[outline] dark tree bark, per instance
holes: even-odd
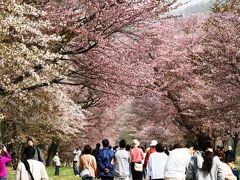
[[[237,133],[236,132],[233,138],[233,147],[234,155],[234,159],[236,159],[237,147],[238,147],[239,137]]]
[[[56,140],[52,140],[52,142],[48,149],[48,156],[46,160],[46,166],[51,166],[52,164],[52,160],[54,156],[58,150],[60,145],[60,140],[56,139],[58,140],[54,139]]]

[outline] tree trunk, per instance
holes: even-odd
[[[0,127],[1,125],[1,130],[0,128],[1,132],[1,135],[0,133],[1,139],[2,140],[0,140],[2,144],[6,144],[7,140],[7,136],[8,132],[7,133],[8,129],[8,126],[6,120],[1,120]]]
[[[58,150],[60,145],[60,141],[58,140],[53,140],[51,144],[48,149],[48,156],[46,160],[46,166],[51,166],[52,164],[52,160],[54,156]]]
[[[237,148],[239,140],[239,138],[238,134],[235,134],[233,138],[233,147],[234,155],[234,159],[236,159]]]

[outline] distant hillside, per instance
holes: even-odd
[[[206,14],[210,12],[211,10],[212,5],[212,1],[210,0],[209,1],[201,2],[193,4],[190,3],[182,6],[175,10],[169,13],[166,14],[170,15],[168,14],[174,15],[178,15],[189,16],[195,13],[202,13]]]
[[[181,14],[185,16],[188,16],[195,13],[202,13],[206,14],[210,12],[212,6],[212,2],[210,1],[208,2],[203,2],[193,5],[188,6],[182,10]]]

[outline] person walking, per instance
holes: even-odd
[[[92,150],[92,154],[96,159],[98,155],[101,149],[100,150],[101,144],[99,143],[97,143],[95,149]]]
[[[4,145],[0,145],[0,180],[7,180],[7,166],[6,168],[7,163],[11,162],[12,160],[11,156],[10,155],[7,151],[6,147]]]
[[[201,154],[197,154],[197,171],[196,176],[195,178],[199,180],[224,180],[224,172],[223,167],[219,158],[219,157],[213,155],[213,150],[212,148],[208,148]]]
[[[35,153],[35,148],[32,146],[27,146],[24,150],[22,156],[22,162],[19,163],[17,167],[16,174],[16,179],[14,180],[47,180],[49,179],[48,176],[47,172],[43,163],[39,161],[34,159]]]
[[[81,152],[80,147],[77,147],[73,152],[74,157],[73,162],[73,167],[74,175],[77,176],[79,175],[79,163]]]
[[[95,158],[96,160],[98,156],[101,149],[100,150],[101,144],[99,143],[97,143],[95,149],[92,150],[92,154]],[[100,169],[98,165],[97,164],[96,178],[99,178],[100,176]]]
[[[55,176],[58,176],[60,171],[61,163],[61,161],[58,153],[57,151],[54,157],[53,156],[53,160],[55,163]]]
[[[146,146],[142,146],[140,147],[143,151],[144,159],[142,160],[143,168],[143,179],[146,179],[147,174],[147,170],[145,166],[144,168],[144,163],[146,156],[146,150],[147,152],[146,148],[147,150]]]
[[[144,158],[143,150],[137,146],[141,145],[140,144],[140,142],[136,139],[134,139],[133,142],[133,147],[130,151],[131,159],[131,167],[132,179],[135,180],[142,180],[143,176],[143,166],[142,161]]]
[[[126,142],[123,138],[121,141],[120,139],[119,145],[120,149],[116,150],[114,160],[115,175],[115,179],[120,180],[129,180],[130,172],[129,166],[130,160],[130,154],[127,150],[126,152]]]
[[[109,148],[109,143],[108,139],[104,139],[103,138],[102,143],[103,148],[101,149],[97,158],[97,163],[100,169],[100,178],[103,180],[113,180],[114,178],[114,167],[112,163],[114,156],[114,152],[110,149]]]
[[[220,165],[222,170],[223,170],[224,179],[231,180],[237,180],[236,176],[233,173],[231,168],[226,162],[225,154],[223,153],[220,152],[222,151],[214,151],[214,155],[218,157],[219,157],[220,161]]]
[[[152,140],[150,144],[150,149],[147,151],[146,156],[144,160],[144,163],[143,168],[145,169],[147,166],[149,158],[151,153],[156,152],[155,146],[156,146],[158,142],[156,140]]]
[[[213,149],[211,140],[210,139],[205,142],[198,142],[199,146],[199,151],[196,152],[191,159],[187,170],[186,177],[187,180],[224,180],[224,171],[223,169],[224,167],[221,162],[219,157],[214,155]]]
[[[177,148],[171,151],[170,150],[169,156],[167,162],[165,166],[164,175],[164,179],[169,180],[185,180],[186,175],[186,171],[188,167],[189,162],[196,148],[196,146],[195,145],[191,143],[187,143],[185,147],[186,148]]]
[[[80,164],[79,166],[80,170],[80,174],[81,176],[81,171],[86,170],[84,169],[88,169],[89,172],[90,173],[84,176],[82,176],[82,180],[93,180],[95,178],[97,167],[97,165],[95,157],[92,154],[91,156],[92,150],[92,149],[90,145],[86,145],[84,148],[82,156],[80,158]]]
[[[165,166],[167,162],[168,158],[168,155],[164,152],[164,148],[162,144],[161,143],[157,143],[155,147],[156,150],[157,151],[150,154],[147,166],[147,176],[151,178],[149,179],[156,180],[164,180],[164,172]]]

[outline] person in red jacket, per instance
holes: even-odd
[[[150,144],[150,148],[147,152],[144,162],[143,168],[146,169],[150,155],[151,153],[156,152],[155,146],[156,146],[158,142],[156,140],[152,140]]]

